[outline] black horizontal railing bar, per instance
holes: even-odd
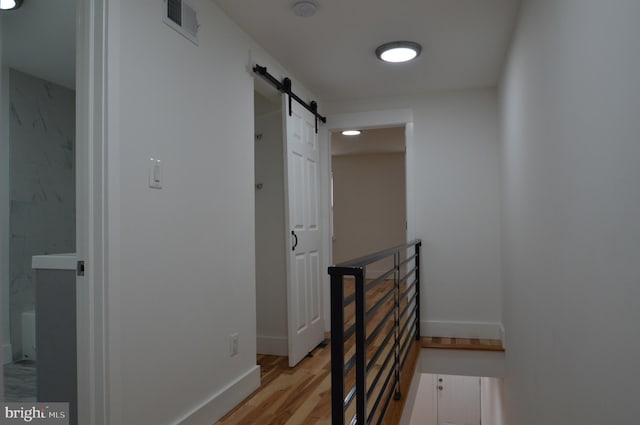
[[[411,320],[407,320],[401,328],[400,334],[402,334],[407,328],[407,327],[411,322]]]
[[[354,302],[355,298],[355,293],[354,293],[344,298],[343,306],[345,307]]]
[[[404,323],[404,324],[400,326],[400,332],[399,332],[401,335],[405,333],[404,332],[408,324],[412,322],[411,318],[411,314]],[[415,305],[413,308],[413,309],[415,312],[416,307]],[[411,312],[412,314],[413,312],[413,311]]]
[[[413,307],[414,311],[416,308],[416,306],[414,302],[413,302],[417,296],[417,295],[415,292],[407,304],[403,309],[399,315],[399,319],[400,318],[404,317],[406,313],[409,308]]]
[[[410,336],[405,343],[404,343],[406,347],[403,358],[401,362],[401,367],[404,367],[405,363],[408,358],[410,350],[410,346],[409,343],[412,339]]]
[[[386,279],[391,275],[393,275],[396,270],[395,266],[394,268],[391,269],[385,272],[367,284],[365,289],[368,291],[372,289],[376,286],[383,282],[392,279]]]
[[[378,395],[375,402],[372,407],[369,415],[367,419],[367,424],[371,422],[376,411],[386,391],[382,390]],[[383,390],[386,389],[391,379],[394,375],[394,371],[392,367],[382,385]],[[381,412],[382,418],[386,412],[386,408],[385,411]],[[389,398],[393,395],[393,391],[390,391]]]
[[[369,389],[367,393],[368,400],[373,393],[380,378],[386,369],[394,354],[394,350],[389,350],[389,352],[385,358],[383,362],[370,385]],[[393,368],[392,370],[389,372],[393,372]]]
[[[344,373],[345,375],[352,369],[355,364],[356,355],[355,354],[345,363],[344,368]]]
[[[398,266],[399,267],[401,267],[405,265],[410,262],[416,258],[416,254],[415,253],[413,254],[404,260],[399,263]]]
[[[403,335],[400,341],[400,347],[404,347],[405,343],[412,340],[412,336],[415,331],[415,321],[411,320],[407,322],[406,321],[405,326],[407,330],[406,334],[403,334]]]
[[[384,404],[383,408],[378,417],[378,420],[376,425],[381,425],[383,422],[389,407],[392,399],[393,391],[390,391],[384,403]]]
[[[370,345],[377,336],[378,334],[384,327],[388,323],[395,311],[394,309],[391,309],[382,319],[376,327],[368,336],[366,341],[367,345]]]
[[[329,275],[334,276],[351,276],[356,277],[359,275],[364,275],[364,266],[351,266],[335,265],[328,268]],[[348,263],[343,263],[346,264]]]
[[[354,324],[344,331],[344,335],[343,340],[346,341],[355,333],[355,324]]]
[[[379,300],[370,309],[366,311],[366,316],[367,320],[377,312],[394,294],[395,292],[395,287],[393,287]]]
[[[415,266],[412,270],[407,273],[401,278],[398,280],[401,282],[405,281],[408,277],[415,273],[417,269]]]
[[[409,283],[406,287],[406,290],[403,291],[400,296],[401,299],[407,296],[408,293],[414,288],[416,283],[417,283],[417,280],[414,280],[410,285]],[[418,291],[413,291],[416,292]]]
[[[394,329],[393,328],[385,338],[382,343],[376,350],[374,354],[367,364],[366,367],[366,372],[368,373],[375,364],[375,363],[380,356],[384,351],[390,339],[394,334]]]
[[[329,269],[335,268],[340,269],[358,269],[387,257],[401,250],[409,248],[421,243],[419,239],[414,240],[414,241],[374,253],[330,267]],[[352,275],[349,273],[342,273],[345,275]]]

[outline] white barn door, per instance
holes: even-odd
[[[292,102],[292,115],[289,114],[289,103],[287,95],[283,95],[283,114],[285,118],[286,172],[285,182],[287,199],[287,227],[289,234],[287,265],[288,349],[289,365],[293,367],[320,343],[324,340],[324,325],[322,305],[322,287],[321,242],[319,189],[320,179],[318,136],[315,131],[315,116],[296,102]]]

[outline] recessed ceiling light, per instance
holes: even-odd
[[[356,136],[361,134],[361,131],[359,130],[343,130],[341,134],[345,136]]]
[[[0,0],[0,10],[13,10],[18,8],[22,5],[23,1],[24,0]]]
[[[407,41],[396,41],[394,42],[386,43],[380,46],[376,50],[376,56],[381,60],[386,62],[397,63],[410,61],[420,55],[422,48],[418,43]]]
[[[317,3],[312,0],[297,0],[293,6],[293,10],[296,16],[301,17],[311,17],[316,13],[317,9]]]

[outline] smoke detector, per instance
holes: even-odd
[[[297,0],[293,5],[292,9],[296,16],[301,17],[309,17],[313,16],[316,12],[318,6],[316,2],[312,0]]]

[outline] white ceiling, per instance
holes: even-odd
[[[295,16],[291,9],[294,0],[214,0],[222,9],[277,60],[325,101],[401,95],[438,90],[493,86],[499,79],[510,41],[520,0],[317,0],[318,10],[314,17],[304,18]],[[416,61],[403,64],[384,64],[376,58],[374,52],[379,44],[397,40],[412,40],[423,45],[423,53]]]

